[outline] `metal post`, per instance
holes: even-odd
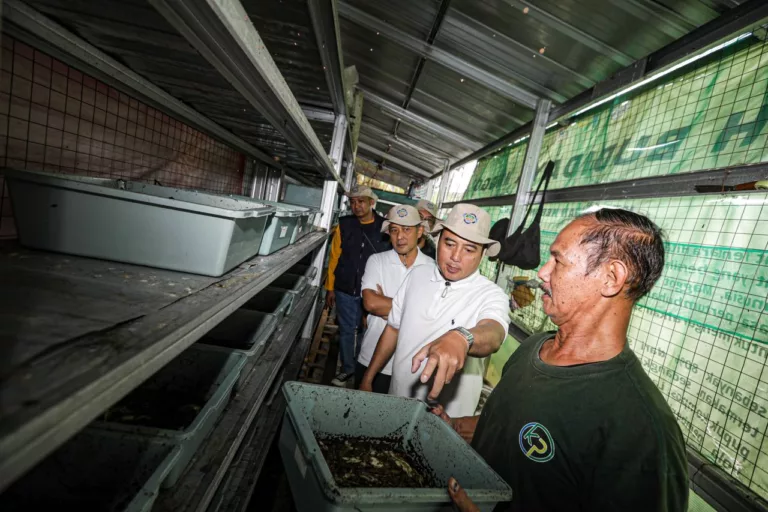
[[[448,182],[451,174],[450,167],[450,162],[446,158],[445,162],[437,199],[437,207],[438,213],[441,208],[445,198],[445,194],[447,193]]]
[[[538,159],[548,119],[549,112],[551,108],[551,101],[544,99],[540,99],[537,105],[531,134],[526,151],[524,163],[516,193],[516,197],[508,229],[508,236],[514,232],[522,221],[525,214],[525,210],[532,198],[529,197],[538,168]]]
[[[344,178],[345,184],[345,191],[350,191],[353,185],[354,169],[354,161],[347,162],[346,170]],[[349,199],[345,196],[343,196],[341,204],[341,210],[346,211],[350,209],[349,204]]]
[[[280,186],[282,178],[282,171],[274,169],[269,169],[267,176],[266,191],[264,199],[271,201],[278,201],[280,193]]]
[[[511,213],[507,236],[511,235],[523,221],[524,215],[531,198],[531,191],[538,167],[538,160],[551,107],[551,101],[542,98],[537,105],[532,130],[526,151],[523,167],[517,189],[514,206]],[[499,282],[504,279],[503,272],[504,264],[498,261],[495,282],[506,290],[506,285]]]
[[[347,128],[347,120],[345,116],[339,114],[334,124],[334,129],[329,157],[333,164],[336,175],[339,175],[342,164]],[[326,180],[324,182],[321,206],[322,215],[320,221],[320,227],[329,231],[332,224],[338,186],[338,182],[334,180]],[[323,276],[324,263],[328,245],[328,240],[314,253],[312,266],[316,268],[315,275],[312,281],[312,286],[320,286]],[[316,309],[312,308],[302,331],[302,337],[312,337],[316,313]]]

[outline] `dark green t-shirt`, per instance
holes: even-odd
[[[513,489],[513,502],[505,510],[532,512],[543,511],[687,511],[688,483],[686,452],[681,431],[669,407],[628,345],[617,356],[607,361],[568,367],[546,365],[539,357],[540,348],[552,333],[533,335],[521,345],[505,365],[502,378],[485,405],[472,443],[474,448]]]

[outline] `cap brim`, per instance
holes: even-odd
[[[494,239],[479,236],[474,232],[460,225],[449,225],[442,221],[437,221],[431,233],[432,234],[436,234],[443,230],[444,228],[449,230],[465,240],[487,246],[487,256],[494,257],[500,252],[500,243]]]
[[[387,233],[388,231],[389,226],[393,223],[398,225],[405,226],[415,227],[423,224],[422,220],[415,224],[403,224],[386,220],[385,220],[382,225],[381,232],[383,233]]]

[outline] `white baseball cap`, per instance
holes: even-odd
[[[370,187],[362,185],[353,187],[350,191],[345,194],[346,196],[351,198],[360,197],[367,197],[377,201],[378,199],[377,195],[373,191]]]
[[[487,256],[494,257],[500,252],[500,243],[490,238],[491,220],[490,215],[483,209],[471,204],[463,204],[458,204],[453,207],[445,221],[437,220],[432,233],[437,233],[445,228],[451,231],[463,239],[479,244],[488,245],[488,249]]]
[[[433,217],[438,218],[438,213],[437,206],[433,203],[424,199],[422,199],[417,202],[416,207],[417,210],[425,210],[430,213]]]
[[[418,211],[415,207],[408,205],[396,205],[390,209],[382,226],[381,233],[387,233],[390,224],[394,224],[404,226],[417,226],[423,223],[422,222]]]

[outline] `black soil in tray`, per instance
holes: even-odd
[[[344,488],[356,487],[369,488],[431,488],[438,487],[430,476],[431,472],[418,454],[413,451],[403,449],[402,440],[378,439],[364,437],[335,436],[318,439],[322,453],[338,486]]]
[[[123,424],[173,430],[184,430],[192,423],[206,402],[205,397],[206,389],[180,391],[176,390],[146,390],[137,389],[105,413],[102,418],[103,421],[114,422]]]

